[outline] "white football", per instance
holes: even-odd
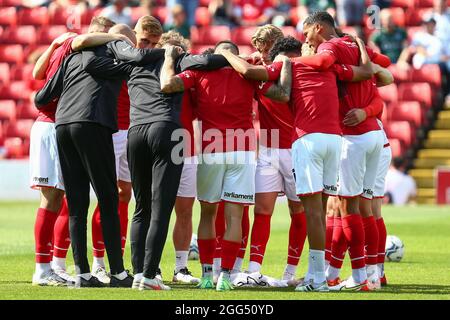
[[[396,236],[392,235],[388,235],[386,240],[385,253],[385,261],[396,262],[400,262],[402,259],[404,255],[404,245],[400,238]]]
[[[190,260],[198,260],[199,258],[199,251],[198,247],[197,236],[196,234],[192,234],[188,258]]]

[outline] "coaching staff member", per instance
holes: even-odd
[[[87,255],[87,237],[86,233],[90,186],[91,183],[97,196],[100,210],[104,240],[112,273],[110,287],[131,287],[133,279],[124,269],[121,252],[120,227],[118,212],[118,192],[116,184],[116,176],[112,134],[117,131],[117,99],[124,76],[129,73],[130,65],[108,58],[95,56],[92,52],[86,51],[69,55],[54,76],[35,97],[35,103],[38,108],[59,97],[56,115],[56,136],[63,178],[65,182],[70,217],[69,224],[75,263],[77,267],[77,284],[82,287],[100,287],[105,285],[91,275]],[[94,77],[85,70],[92,66],[102,69],[102,77]]]
[[[172,141],[172,134],[176,129],[181,129],[180,116],[182,93],[168,94],[162,93],[160,89],[160,71],[164,61],[164,50],[153,49],[145,50],[124,47],[122,41],[114,41],[106,45],[107,49],[115,58],[136,63],[129,75],[128,84],[130,100],[130,124],[127,151],[133,190],[136,201],[136,207],[131,226],[131,248],[134,277],[133,288],[144,290],[170,290],[156,275],[167,235],[171,213],[175,202],[183,165],[183,158],[174,161],[171,157],[173,149],[180,141]],[[177,73],[189,69],[211,70],[227,66],[228,62],[220,55],[191,55],[183,52],[175,62]],[[165,35],[166,40],[171,44],[185,48],[183,37],[172,31]]]

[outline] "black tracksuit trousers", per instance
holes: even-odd
[[[171,140],[172,132],[180,127],[176,124],[169,122],[156,122],[148,124],[138,125],[129,129],[127,151],[133,189],[136,201],[136,207],[131,226],[131,246],[132,262],[134,274],[141,273],[147,278],[155,278],[167,236],[171,213],[174,206],[182,170],[183,162],[172,160],[172,150],[179,142]]]
[[[87,256],[87,220],[90,198],[90,185],[91,183],[98,199],[103,236],[110,266],[111,274],[118,274],[124,270],[121,247],[120,225],[118,211],[118,194],[114,152],[112,138],[112,130],[108,128],[92,122],[79,122],[77,123],[65,124],[57,126],[56,133],[58,150],[69,211],[69,226],[75,264],[79,273],[89,273],[90,269]]]

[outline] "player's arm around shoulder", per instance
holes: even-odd
[[[259,65],[253,65],[249,63],[245,60],[238,56],[227,50],[224,50],[220,52],[228,61],[235,71],[243,75],[245,79],[251,80],[262,81],[266,81],[270,80],[268,71],[267,71],[266,67]]]
[[[274,63],[279,62],[283,63],[278,81],[272,84],[264,95],[274,100],[286,103],[289,102],[290,98],[292,83],[292,65],[290,60],[287,56],[279,55],[275,58]]]
[[[180,92],[184,91],[184,82],[180,77],[176,75],[175,70],[175,62],[177,58],[181,52],[181,48],[173,46],[167,46],[165,49],[165,59],[161,69],[160,78],[161,92],[165,93],[169,93]]]

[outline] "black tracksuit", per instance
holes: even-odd
[[[117,59],[132,61],[137,64],[129,74],[128,85],[130,100],[130,128],[128,134],[128,140],[127,151],[133,189],[136,201],[136,207],[131,226],[131,240],[132,262],[134,273],[143,273],[146,278],[154,278],[156,274],[167,235],[170,220],[170,216],[174,206],[182,170],[183,164],[182,158],[172,159],[173,148],[181,141],[173,141],[172,134],[175,130],[181,128],[180,121],[180,116],[182,93],[168,94],[163,94],[160,89],[160,73],[164,58],[164,50],[158,49],[143,50],[135,49],[120,41],[108,43],[108,51]],[[216,69],[229,64],[221,55],[194,55],[184,54],[178,58],[176,65],[177,72],[189,69]]]
[[[118,194],[116,182],[115,159],[112,138],[112,133],[117,132],[117,99],[123,79],[129,73],[132,68],[129,64],[115,61],[111,58],[97,57],[91,52],[69,54],[54,76],[35,97],[35,103],[37,107],[44,105],[59,96],[58,106],[56,113],[56,130],[58,150],[68,203],[70,217],[69,224],[75,264],[79,268],[78,273],[89,273],[90,269],[87,257],[87,236],[86,231],[89,202],[90,182],[97,196],[100,210],[103,235],[112,275],[124,271],[123,261],[121,253],[120,230],[118,211]],[[91,68],[99,68],[103,70],[102,77],[94,77],[87,72]]]

